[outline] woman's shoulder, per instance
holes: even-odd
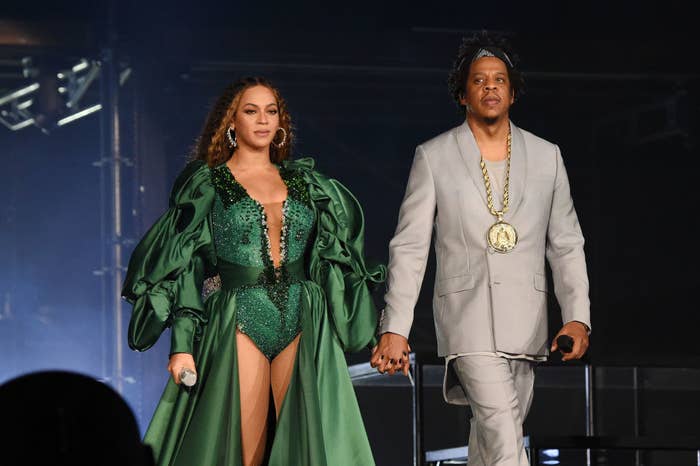
[[[306,180],[306,184],[323,184],[336,181],[335,179],[317,168],[316,160],[314,158],[307,156],[297,158],[284,160],[281,164],[282,169],[287,173],[296,175]]]
[[[181,185],[185,183],[192,178],[196,176],[200,177],[204,177],[209,176],[210,169],[206,162],[202,160],[197,159],[188,161],[185,166],[181,169],[176,178],[174,184],[176,186]]]
[[[310,173],[317,172],[315,168],[316,164],[315,160],[311,157],[307,156],[293,159],[286,159],[282,161],[280,165],[284,170],[289,172]]]
[[[303,179],[304,183],[311,194],[311,199],[326,199],[330,198],[333,202],[339,205],[350,203],[357,203],[356,199],[352,192],[345,184],[335,177],[320,171],[316,169],[315,160],[309,156],[292,160],[285,160],[282,165],[285,170],[301,176],[297,176]]]
[[[173,184],[171,193],[171,197],[175,199],[182,196],[184,193],[196,191],[202,193],[213,193],[212,174],[212,170],[204,160],[192,160],[187,163],[177,176]]]

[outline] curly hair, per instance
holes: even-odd
[[[447,80],[448,91],[462,112],[466,114],[466,108],[460,101],[464,94],[471,64],[475,55],[482,49],[486,49],[503,60],[506,66],[513,93],[516,100],[525,93],[525,84],[523,76],[517,68],[518,62],[518,57],[513,51],[508,39],[503,35],[481,30],[469,37],[463,38]]]
[[[196,141],[191,158],[197,160],[203,160],[211,167],[224,163],[232,156],[235,149],[230,148],[226,139],[226,132],[234,118],[242,95],[245,90],[258,85],[266,87],[271,90],[277,102],[279,112],[280,126],[287,132],[285,144],[281,147],[276,146],[282,140],[282,136],[276,135],[274,140],[270,147],[270,160],[274,163],[278,163],[288,158],[294,138],[291,117],[288,111],[286,103],[280,94],[279,90],[263,77],[253,76],[255,77],[245,77],[228,85],[214,103],[205,121],[204,127]]]

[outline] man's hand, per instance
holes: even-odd
[[[573,347],[571,352],[567,353],[562,352],[562,361],[566,361],[576,359],[580,359],[586,352],[589,346],[589,342],[588,331],[586,327],[583,323],[576,321],[572,321],[565,324],[555,337],[551,347],[552,352],[559,349],[556,340],[561,335],[569,335],[573,340]]]
[[[170,356],[169,363],[167,369],[171,374],[175,383],[179,385],[180,383],[180,374],[183,368],[187,368],[191,370],[196,373],[195,365],[194,360],[192,355],[187,353],[175,353]]]
[[[373,348],[370,363],[371,367],[377,368],[380,373],[387,373],[392,376],[395,372],[401,371],[408,376],[409,366],[409,354],[411,350],[407,339],[401,335],[388,332],[381,335],[378,345]]]

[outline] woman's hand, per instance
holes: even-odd
[[[167,369],[172,376],[175,383],[179,385],[181,383],[180,379],[180,375],[181,371],[185,368],[192,370],[196,375],[196,370],[194,360],[192,355],[188,353],[175,353],[170,356],[169,363]]]
[[[408,340],[402,335],[387,332],[382,334],[377,345],[373,348],[370,363],[371,367],[375,368],[381,373],[392,375],[396,372],[402,372],[407,376],[409,371],[409,354],[411,350]]]

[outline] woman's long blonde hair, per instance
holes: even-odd
[[[214,104],[208,115],[203,129],[197,140],[192,158],[205,161],[211,168],[227,161],[232,155],[234,150],[228,144],[226,133],[227,129],[231,126],[243,92],[249,88],[260,85],[269,88],[275,97],[278,106],[280,127],[286,131],[286,138],[282,147],[276,147],[283,139],[282,131],[278,131],[270,147],[270,160],[274,163],[278,163],[288,158],[294,137],[292,127],[291,117],[287,110],[286,103],[278,91],[267,79],[260,77],[245,77],[227,86]]]

